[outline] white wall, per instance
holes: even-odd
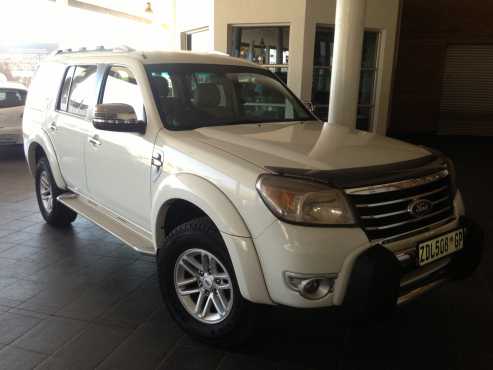
[[[175,23],[175,29],[177,34],[176,43],[177,41],[176,48],[180,49],[185,47],[183,33],[201,28],[208,27],[210,32],[209,33],[211,40],[210,44],[213,45],[214,25],[214,0],[176,0],[175,10],[176,14]]]
[[[182,32],[206,26],[210,26],[213,49],[227,53],[228,49],[228,25],[290,25],[288,85],[302,100],[311,100],[311,95],[316,24],[334,25],[335,21],[336,0],[176,0],[177,31]],[[385,134],[387,126],[395,45],[395,41],[399,9],[399,0],[367,0],[366,15],[366,28],[381,31],[379,60],[375,94],[375,105],[373,123],[375,132]]]

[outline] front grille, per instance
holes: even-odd
[[[441,223],[454,216],[453,202],[449,175],[447,169],[434,174],[416,179],[412,179],[388,184],[345,190],[348,196],[352,202],[361,224],[370,240],[379,240],[400,237],[433,224]],[[412,203],[424,199],[430,201],[431,208],[421,214],[412,214],[409,208]]]

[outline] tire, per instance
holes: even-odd
[[[240,292],[230,258],[223,240],[216,227],[209,218],[203,217],[191,221],[179,226],[170,233],[162,247],[158,252],[157,261],[159,280],[161,291],[169,312],[176,322],[189,334],[194,337],[212,344],[228,347],[233,347],[245,342],[253,329],[255,305],[244,299]],[[201,318],[197,317],[198,313],[193,313],[202,293],[202,304],[198,312],[203,312],[209,300],[209,306],[206,315]],[[196,291],[197,289],[202,292],[179,296],[178,291]],[[203,264],[204,255],[209,262],[211,276]],[[185,281],[190,279],[197,281],[180,287],[176,283]],[[199,265],[193,265],[188,262],[190,257]],[[225,288],[229,280],[230,291]],[[229,278],[221,279],[224,275],[223,270]],[[223,309],[221,314],[217,307]],[[212,275],[213,284],[209,281]],[[201,275],[200,272],[207,271]],[[201,270],[194,267],[201,267]],[[184,264],[189,268],[184,268]]]
[[[56,198],[64,192],[56,186],[47,158],[43,157],[38,161],[35,176],[35,183],[38,205],[41,213],[45,221],[52,226],[59,228],[63,228],[68,227],[76,218],[78,214],[56,200]]]

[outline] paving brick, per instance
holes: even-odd
[[[79,321],[55,317],[53,317],[43,321],[14,342],[14,346],[29,350],[47,354],[51,354],[64,344],[81,332],[87,325],[87,323]]]
[[[17,370],[28,370],[32,369],[42,361],[45,357],[45,355],[10,346],[3,348],[0,352],[0,369]]]
[[[39,366],[39,369],[49,369],[53,370],[58,369],[62,370],[69,369],[93,369],[99,364],[117,347],[121,344],[129,334],[128,330],[107,327],[98,325],[91,325],[71,341],[66,344]]]

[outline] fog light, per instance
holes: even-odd
[[[306,299],[314,300],[324,298],[328,293],[333,292],[333,290],[337,274],[315,275],[298,274],[289,272],[285,272],[285,280],[289,288],[297,292]]]

